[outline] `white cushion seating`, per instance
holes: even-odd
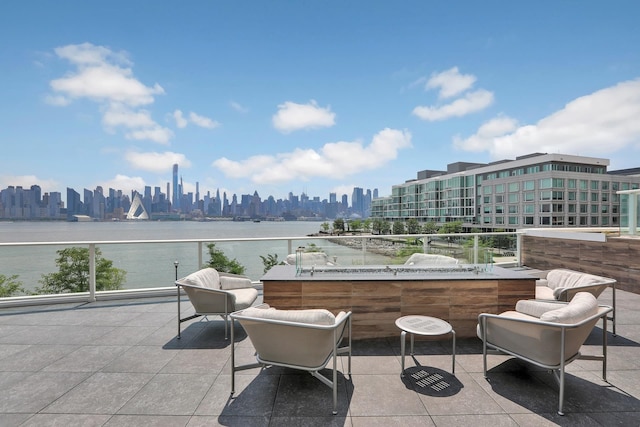
[[[323,309],[282,310],[271,307],[267,308],[261,308],[253,307],[242,311],[244,316],[264,319],[284,321],[299,323],[319,325],[334,325],[336,322],[336,317],[329,310]]]
[[[300,254],[288,254],[285,260],[285,264],[292,265],[296,265],[296,260],[298,256],[303,266],[333,266],[336,264],[329,260],[328,256],[323,252],[304,252]]]
[[[414,253],[405,261],[405,265],[453,265],[458,264],[458,260],[455,258],[442,255],[434,254]]]

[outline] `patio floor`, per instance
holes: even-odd
[[[354,341],[352,375],[339,374],[339,415],[331,416],[331,390],[307,373],[278,368],[246,370],[237,374],[237,397],[230,399],[230,342],[224,340],[224,325],[220,318],[183,324],[183,338],[176,340],[176,298],[154,298],[4,309],[0,313],[0,426],[131,426],[202,426],[206,425],[249,426],[465,426],[640,425],[640,295],[618,291],[618,337],[609,334],[609,383],[601,381],[601,362],[578,360],[568,366],[564,418],[556,415],[558,392],[552,374],[505,356],[489,356],[489,379],[483,378],[481,348],[479,339],[458,339],[455,376],[451,374],[450,341],[416,341],[416,357],[407,359],[407,376],[400,378],[400,342],[398,338]],[[253,361],[253,348],[240,327],[236,327],[238,364]],[[601,330],[597,327],[583,348],[583,354],[597,354]],[[600,303],[610,303],[611,290],[600,296]],[[341,357],[340,363],[346,369],[346,356]]]

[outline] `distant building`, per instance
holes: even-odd
[[[483,230],[513,229],[528,227],[616,227],[620,225],[620,198],[616,191],[640,188],[640,168],[608,172],[609,159],[605,159],[561,154],[535,154],[518,157],[514,160],[504,160],[486,164],[460,162],[449,164],[446,171],[427,170],[418,172],[416,179],[392,186],[392,196],[372,199],[371,217],[395,221],[404,221],[414,218],[421,222],[434,222],[438,224],[462,220],[465,228],[475,228]]]

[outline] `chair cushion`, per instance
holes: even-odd
[[[547,275],[547,286],[553,289],[560,288],[566,288],[598,284],[604,281],[602,277],[576,271],[561,269],[553,269]]]
[[[521,300],[517,302],[517,303],[515,308],[517,312],[525,314],[539,318],[546,312],[556,310],[565,306],[564,304],[559,304],[551,302],[540,301],[534,300]]]
[[[592,294],[585,292],[578,292],[569,303],[561,308],[543,313],[540,317],[540,320],[554,323],[571,324],[578,323],[585,319],[594,315],[598,312],[598,307],[597,300]]]
[[[535,299],[555,300],[554,291],[555,290],[551,288],[546,286],[537,285],[535,289]]]
[[[434,254],[414,253],[405,261],[405,265],[445,265],[458,264],[458,259],[446,256]]]
[[[331,266],[335,265],[333,262],[329,261],[328,256],[323,252],[306,252],[301,254],[302,265],[307,266],[311,266],[315,265],[320,266]],[[287,255],[285,263],[289,265],[296,265],[296,253]]]
[[[258,292],[255,288],[251,287],[250,288],[246,288],[229,290],[229,293],[233,294],[235,299],[234,302],[233,310],[241,310],[246,309],[252,306],[258,296]]]
[[[329,311],[325,309],[282,310],[280,310],[273,308],[261,308],[253,307],[243,311],[242,315],[249,317],[293,322],[298,323],[322,325],[334,325],[336,317]]]
[[[204,268],[189,275],[180,280],[187,284],[212,289],[220,289],[220,278],[218,273],[216,269],[210,268]]]
[[[225,290],[229,290],[247,288],[253,287],[250,279],[243,276],[226,274],[222,273],[224,274],[220,274],[220,289]]]

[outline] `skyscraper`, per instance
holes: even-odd
[[[178,164],[174,164],[173,167],[173,195],[172,200],[173,206],[173,210],[179,210],[180,206],[180,194],[178,188]]]

